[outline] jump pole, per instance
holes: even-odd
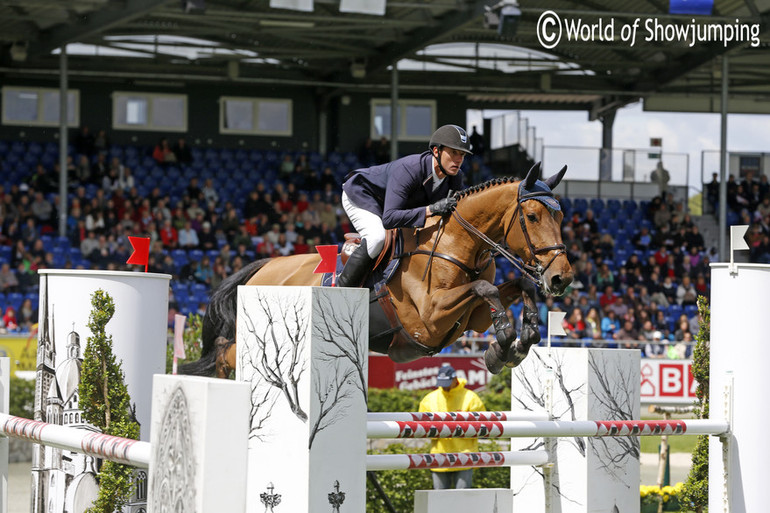
[[[528,437],[612,437],[635,436],[686,435],[718,435],[726,433],[729,428],[728,422],[719,420],[696,420],[626,421],[535,421],[435,422],[367,421],[367,436],[372,439],[383,438],[505,438]]]
[[[541,413],[522,413],[499,411],[483,411],[467,412],[459,411],[457,412],[371,412],[367,413],[367,421],[481,421],[538,421],[549,420],[547,414]]]
[[[548,463],[548,453],[544,451],[510,451],[506,452],[484,452],[429,454],[404,454],[366,455],[366,470],[398,470],[444,468],[472,468],[495,467],[508,467],[518,465],[533,465],[538,466]]]

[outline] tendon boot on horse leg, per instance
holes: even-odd
[[[369,255],[367,249],[367,242],[364,238],[358,247],[350,256],[343,270],[337,279],[336,285],[339,287],[360,287],[367,275],[371,270],[372,265],[375,261]]]
[[[541,338],[538,326],[538,314],[536,310],[532,309],[525,303],[523,310],[523,314],[521,332],[519,340],[513,344],[506,355],[505,361],[505,365],[512,368],[518,366],[528,354],[530,347],[539,343]]]
[[[515,345],[516,333],[515,328],[510,321],[507,314],[507,310],[503,310],[497,311],[493,308],[491,308],[492,323],[495,333],[496,340],[490,344],[488,348],[485,352],[485,362],[489,371],[493,374],[499,374],[502,370],[507,361],[508,353],[512,350]]]

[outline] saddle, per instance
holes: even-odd
[[[397,236],[397,229],[391,229],[386,232],[385,242],[376,260],[373,269],[377,269],[383,261],[388,262],[392,259],[395,253]],[[362,239],[358,233],[354,232],[344,233],[345,243],[344,241],[340,255],[343,266],[346,264],[350,256],[360,245]]]
[[[447,337],[438,348],[430,348],[415,340],[406,333],[396,314],[387,284],[397,269],[400,261],[396,256],[400,255],[403,249],[403,240],[401,230],[391,228],[387,233],[384,245],[374,264],[372,273],[364,285],[370,289],[369,346],[371,350],[388,355],[396,362],[408,362],[420,357],[434,355],[452,341]],[[361,239],[359,233],[346,233],[340,256],[339,272],[356,248],[360,245]],[[325,281],[324,286],[330,284]]]

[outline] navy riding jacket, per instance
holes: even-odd
[[[463,189],[462,171],[455,176],[447,176],[437,189],[433,192],[432,167],[433,156],[429,150],[421,154],[410,155],[389,163],[355,170],[348,174],[343,185],[343,190],[355,205],[381,217],[385,229],[404,227],[423,227],[425,223],[425,207],[447,196],[450,190],[455,191]]]

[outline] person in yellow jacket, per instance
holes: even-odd
[[[419,412],[486,411],[485,405],[476,393],[465,388],[466,380],[458,377],[456,371],[450,364],[444,364],[439,370],[437,377],[437,388],[426,395],[419,404]],[[472,487],[472,468],[432,469],[434,489],[468,488]],[[432,439],[430,453],[445,453],[478,452],[478,439],[474,438],[444,438],[442,439]]]

